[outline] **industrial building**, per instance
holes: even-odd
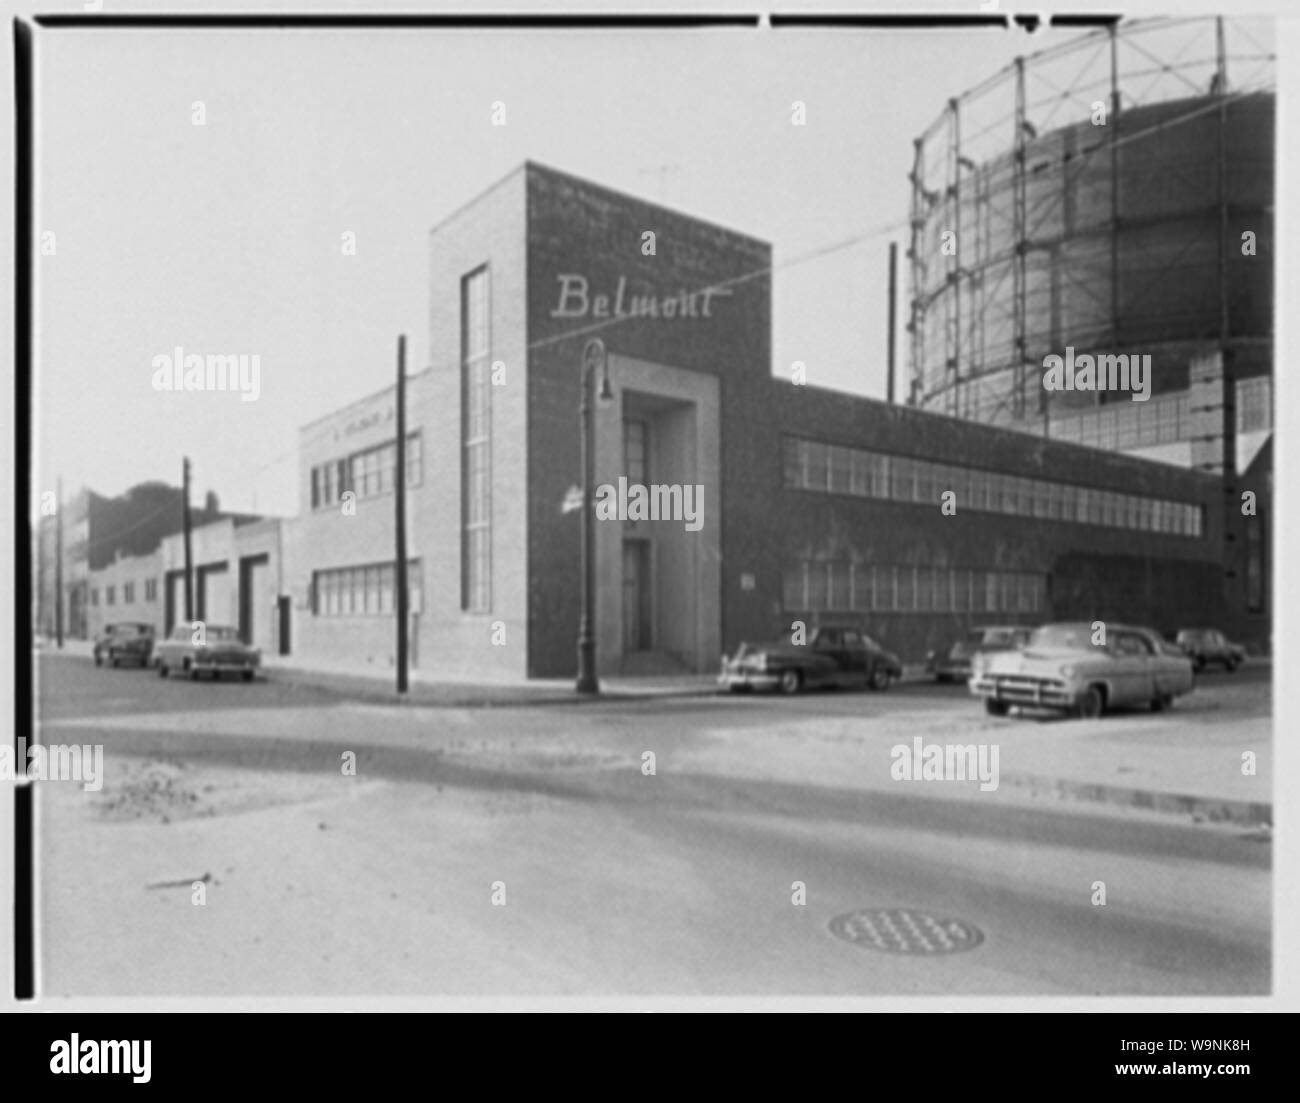
[[[581,481],[579,412],[584,348],[594,335],[606,345],[608,370],[594,379],[595,484],[693,487],[701,491],[701,524],[693,530],[679,519],[611,518],[596,521],[597,667],[604,674],[713,670],[722,651],[828,613],[857,613],[908,660],[976,623],[1092,616],[1145,621],[1167,630],[1208,620],[1242,632],[1222,599],[1223,486],[1210,475],[776,379],[771,371],[771,249],[766,243],[529,162],[437,226],[430,236],[431,365],[408,382],[407,478],[413,650],[420,668],[511,677],[573,675],[581,582],[577,484]],[[292,595],[294,654],[380,666],[393,662],[392,603],[394,388],[389,388],[303,429],[300,464],[301,516],[286,525],[285,579]],[[641,249],[649,230],[657,237],[653,256]]]

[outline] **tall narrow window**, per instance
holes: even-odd
[[[462,432],[462,609],[472,612],[489,612],[491,603],[490,571],[491,567],[491,407],[489,300],[488,271],[485,266],[463,277],[461,288]]]
[[[625,473],[629,485],[644,485],[648,484],[647,471],[647,427],[644,421],[632,419],[624,419]]]

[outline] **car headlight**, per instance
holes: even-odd
[[[1059,673],[1061,677],[1068,679],[1075,677],[1077,673],[1077,667],[1071,664],[1067,664],[1059,668]]]

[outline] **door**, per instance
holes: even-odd
[[[267,589],[270,575],[268,554],[244,558],[240,562],[239,597],[239,634],[244,642],[263,649],[269,649],[271,642],[274,612],[271,605],[271,596]]]
[[[1136,633],[1120,631],[1113,634],[1113,670],[1112,683],[1116,691],[1109,704],[1136,704],[1148,702],[1155,696],[1153,677],[1153,666],[1154,656],[1150,646],[1144,638]]]
[[[622,602],[623,624],[623,653],[649,650],[652,646],[652,590],[650,574],[650,542],[643,540],[625,540],[623,547],[623,589]]]
[[[232,620],[231,597],[231,582],[226,562],[201,566],[197,569],[196,619],[215,625],[230,625]]]

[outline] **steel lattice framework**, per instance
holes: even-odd
[[[1152,353],[1156,393],[1187,391],[1189,359],[1213,346],[1223,350],[1236,378],[1271,373],[1274,78],[1273,29],[1269,21],[1190,18],[1126,22],[1020,59],[949,103],[914,145],[911,196],[910,403],[952,415],[1041,433],[1072,404],[1098,403],[1098,395],[1048,395],[1041,386],[1043,356],[1069,345],[1085,350]],[[1246,231],[1256,234],[1256,256],[1243,256],[1239,242]]]

